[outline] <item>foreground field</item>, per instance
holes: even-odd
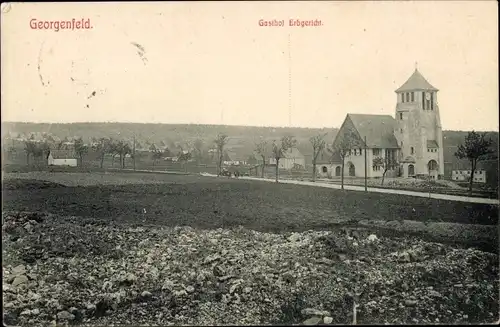
[[[461,250],[436,243],[423,242],[416,238],[399,238],[377,237],[366,230],[272,234],[253,231],[244,228],[201,230],[185,227],[129,227],[86,218],[13,212],[4,214],[4,319],[7,323],[31,326],[54,321],[61,325],[66,321],[96,325],[124,324],[191,325],[310,323],[322,322],[348,324],[352,321],[353,298],[357,298],[357,323],[454,323],[491,322],[498,319],[498,259],[496,255],[474,250]]]
[[[92,325],[127,324],[195,325],[292,323],[317,322],[327,316],[326,323],[348,323],[352,321],[352,294],[358,293],[358,323],[452,323],[491,322],[498,319],[498,207],[377,193],[351,192],[302,186],[206,177],[125,173],[39,173],[5,174],[3,186],[3,253],[5,308],[4,320],[29,326],[56,321],[86,322]],[[461,248],[472,245],[491,252]]]

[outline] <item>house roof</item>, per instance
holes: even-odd
[[[399,88],[394,92],[400,92],[416,90],[427,90],[438,91],[438,89],[431,85],[423,76],[416,68],[414,72],[407,81]]]
[[[50,153],[54,159],[72,159],[76,158],[76,155],[74,151],[68,150],[51,150]]]
[[[285,152],[284,157],[287,158],[304,158],[304,157],[300,151],[295,147],[291,148]]]
[[[439,147],[436,141],[434,140],[428,140],[427,143],[427,148],[439,148]]]
[[[366,146],[369,148],[399,148],[398,143],[394,135],[394,132],[396,125],[395,119],[389,115],[352,114],[347,114],[356,129],[363,140],[366,136]]]

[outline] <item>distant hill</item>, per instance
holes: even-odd
[[[96,138],[105,137],[112,137],[118,139],[132,140],[135,134],[138,143],[143,144],[147,142],[158,144],[162,142],[168,146],[175,144],[187,145],[198,139],[202,139],[206,148],[213,146],[213,141],[218,133],[226,133],[230,139],[228,148],[235,152],[241,159],[245,159],[253,152],[255,140],[261,137],[270,141],[286,135],[293,135],[297,140],[297,149],[306,156],[306,162],[310,163],[312,150],[309,142],[309,138],[320,133],[327,133],[326,139],[328,144],[332,143],[339,128],[265,127],[217,125],[178,124],[105,123],[70,123],[64,124],[3,122],[2,127],[2,140],[8,133],[15,135],[20,134],[29,135],[33,133],[49,133],[62,139],[66,137],[81,137],[86,141],[90,141],[92,137]],[[453,155],[459,145],[464,141],[467,131],[443,131],[444,143],[444,156],[446,175],[451,175],[451,169],[466,169],[468,165],[467,161],[459,160]],[[498,160],[483,162],[481,167],[486,167],[495,174],[494,180],[497,180],[498,168]],[[494,147],[498,152],[499,132],[489,132],[489,136],[493,139]]]

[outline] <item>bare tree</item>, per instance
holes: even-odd
[[[264,172],[266,164],[266,156],[267,156],[269,152],[267,140],[261,139],[255,144],[255,150],[257,154],[261,157],[262,161],[261,178],[264,178]]]
[[[81,138],[79,138],[74,141],[74,148],[77,155],[79,156],[80,160],[80,165],[83,165],[83,156],[88,153],[88,146],[84,144],[83,139]]]
[[[469,184],[469,195],[472,195],[472,188],[473,184],[474,174],[477,168],[477,163],[482,160],[486,159],[494,153],[494,151],[491,147],[493,142],[490,138],[486,139],[487,133],[477,133],[471,130],[465,138],[465,143],[458,146],[458,150],[455,152],[455,156],[460,159],[469,159],[471,166],[471,174]]]
[[[325,138],[327,134],[328,133],[323,133],[325,134],[319,134],[310,138],[310,142],[313,148],[313,155],[312,159],[313,171],[313,175],[312,177],[313,183],[316,179],[316,163],[320,153],[325,149],[326,145]]]
[[[332,159],[334,155],[339,155],[341,162],[341,188],[344,189],[344,176],[345,158],[349,155],[350,151],[358,142],[356,137],[353,131],[347,130],[343,134],[339,134],[332,145],[333,146],[327,150],[332,154]]]
[[[100,139],[93,143],[92,147],[94,151],[98,153],[100,161],[100,168],[103,168],[104,160],[106,153],[109,153],[110,149],[111,149],[112,139],[108,138],[100,138]]]
[[[275,161],[276,166],[275,179],[277,183],[279,179],[279,163],[280,159],[284,157],[287,151],[294,147],[296,143],[296,140],[291,136],[283,136],[279,142],[273,141],[272,146],[272,154]]]
[[[26,153],[27,165],[31,164],[30,163],[30,156],[35,154],[36,150],[36,145],[34,142],[30,141],[25,141],[25,145],[24,150]]]
[[[193,154],[197,164],[199,165],[203,158],[203,140],[199,139],[196,139],[193,144],[194,152]]]
[[[218,158],[217,165],[217,176],[220,176],[222,170],[222,166],[224,151],[225,146],[229,140],[227,135],[219,133],[214,141],[217,151],[217,160]]]
[[[386,174],[389,169],[396,169],[394,168],[398,166],[398,163],[395,157],[393,157],[389,156],[387,152],[386,153],[385,157],[381,157],[379,156],[374,158],[373,161],[372,165],[376,167],[380,167],[383,169],[383,173],[381,183],[382,187],[383,186]]]

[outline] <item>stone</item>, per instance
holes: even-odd
[[[405,306],[407,306],[411,307],[416,305],[417,303],[417,301],[413,300],[406,300],[405,302]]]
[[[374,242],[378,240],[377,236],[374,234],[372,234],[368,236],[367,240],[371,242]]]
[[[217,254],[213,254],[215,255],[210,255],[205,258],[203,264],[209,264],[216,261],[220,260],[222,258]]]
[[[148,291],[144,291],[141,293],[141,297],[146,298],[150,298],[152,295],[152,293]]]
[[[35,315],[35,316],[40,314],[40,310],[37,308],[31,310],[31,315]]]
[[[90,311],[94,311],[96,309],[96,305],[94,304],[88,304],[86,307],[87,310]]]
[[[27,283],[28,282],[28,278],[24,275],[20,275],[16,277],[12,283],[12,286],[16,287],[16,286]]]
[[[323,318],[323,322],[326,324],[331,324],[333,322],[333,318],[328,316],[326,316]]]
[[[288,241],[292,242],[296,242],[300,241],[301,237],[302,236],[298,233],[293,233],[288,237]]]
[[[193,286],[189,285],[190,286],[187,286],[186,290],[188,293],[192,293],[196,290],[195,289]]]
[[[429,291],[429,296],[436,297],[440,297],[438,298],[442,297],[441,293],[440,293],[436,291],[433,290]]]
[[[71,321],[75,319],[75,316],[67,311],[62,311],[57,314],[57,319],[60,320],[66,320]]]
[[[302,315],[307,316],[312,316],[310,315],[319,316],[330,316],[330,312],[326,311],[324,311],[312,308],[308,308],[301,310]]]
[[[12,269],[12,273],[15,275],[18,275],[25,274],[26,270],[25,266],[23,265],[19,265],[17,266]]]
[[[317,325],[322,319],[319,317],[313,317],[308,319],[303,322],[304,325]]]

